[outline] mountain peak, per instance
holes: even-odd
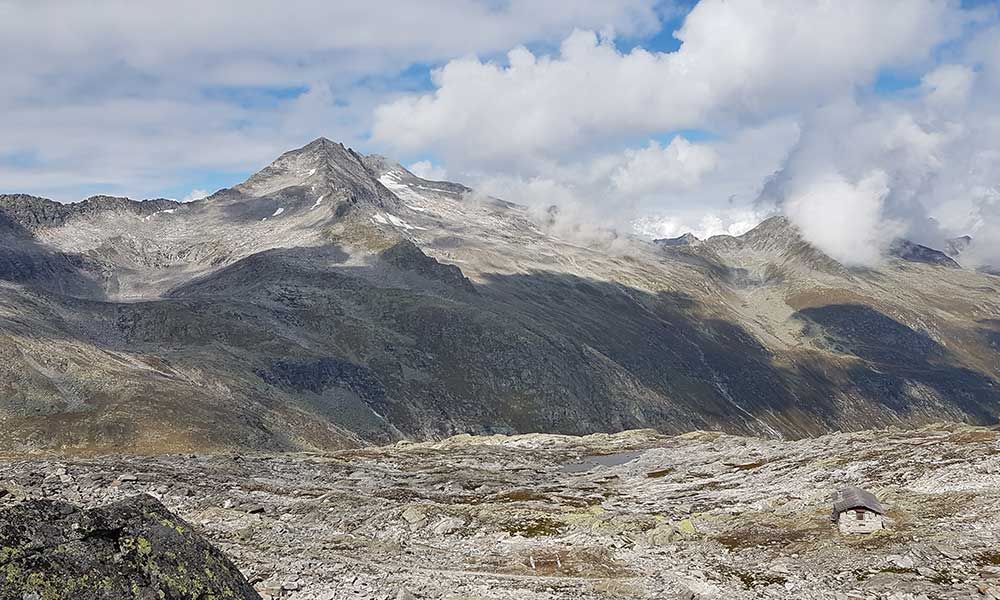
[[[291,152],[305,152],[309,153],[335,151],[346,152],[350,150],[340,142],[336,142],[324,137],[319,137],[299,149],[290,151]]]
[[[735,244],[748,246],[762,250],[767,249],[785,249],[805,243],[797,226],[786,217],[782,215],[776,215],[763,220],[753,228],[739,236],[723,235],[712,236],[706,240],[714,245],[722,245]]]
[[[760,237],[766,236],[771,237],[777,236],[784,237],[791,237],[800,238],[799,229],[785,215],[775,215],[763,220],[755,227],[739,237],[747,238]]]
[[[352,163],[360,161],[360,155],[340,142],[336,142],[324,137],[320,137],[302,147],[285,152],[275,162],[292,157],[306,157],[315,158],[321,161],[338,163],[343,162]]]
[[[312,141],[304,147],[307,147],[320,145],[337,145],[343,147],[343,144],[339,142],[335,142],[323,136],[320,136]]]
[[[670,238],[664,238],[654,239],[653,242],[661,246],[693,246],[699,244],[701,240],[691,232],[687,232],[678,237]]]
[[[332,194],[355,199],[366,199],[380,204],[392,200],[392,194],[377,181],[378,174],[367,164],[364,157],[341,143],[321,137],[300,148],[286,152],[269,165],[234,188],[243,194],[256,197],[269,196],[290,188],[305,188],[316,194]]]
[[[718,235],[708,239],[705,244],[717,252],[728,257],[741,267],[768,265],[786,265],[797,264],[813,270],[839,275],[845,275],[849,272],[845,267],[804,239],[798,227],[786,217],[782,215],[775,215],[764,220],[752,229],[739,236]]]

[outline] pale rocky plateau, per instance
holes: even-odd
[[[682,599],[819,598],[837,600],[991,599],[1000,597],[1000,432],[966,425],[936,424],[913,430],[881,429],[785,441],[702,431],[670,436],[646,429],[578,437],[546,434],[469,436],[327,452],[190,454],[130,456],[10,455],[0,461],[0,509],[35,499],[58,499],[84,507],[102,506],[144,493],[153,497],[228,555],[262,597],[286,600],[347,599]],[[872,490],[888,509],[889,528],[875,534],[846,536],[830,521],[831,494],[847,484]]]

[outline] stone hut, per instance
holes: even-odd
[[[865,490],[855,487],[849,487],[841,490],[834,495],[832,520],[837,523],[841,532],[845,534],[860,534],[870,533],[885,528],[885,509],[873,494]]]

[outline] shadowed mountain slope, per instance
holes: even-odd
[[[946,419],[993,423],[1000,412],[998,351],[1000,303],[996,276],[965,270],[936,250],[904,243],[879,269],[850,270],[813,247],[783,218],[771,218],[744,236],[656,244],[620,236],[606,245],[564,239],[530,218],[526,209],[452,183],[422,180],[386,158],[362,155],[322,138],[281,158],[240,185],[192,203],[101,198],[66,206],[27,196],[0,196],[0,418],[5,426],[0,448],[154,451],[240,447],[266,449],[327,448],[467,432],[589,432],[651,427],[670,432],[701,428],[797,437],[833,430]]]

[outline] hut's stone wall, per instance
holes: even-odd
[[[838,518],[838,525],[841,532],[847,534],[858,534],[871,533],[884,528],[883,516],[877,513],[868,509],[859,507],[841,512]]]

